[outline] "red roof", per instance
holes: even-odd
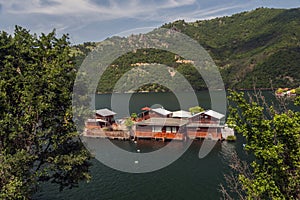
[[[148,111],[152,109],[148,107],[144,107],[142,108],[141,109],[141,110],[146,111]]]

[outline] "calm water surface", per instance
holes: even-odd
[[[210,153],[203,159],[198,158],[199,150],[203,141],[194,141],[190,147],[181,158],[167,167],[154,172],[142,174],[133,174],[117,171],[106,166],[96,160],[92,161],[93,165],[91,169],[92,180],[88,183],[81,183],[79,187],[59,192],[56,186],[49,184],[42,185],[41,192],[35,195],[35,199],[43,199],[47,200],[62,199],[70,199],[74,200],[89,199],[97,199],[101,200],[118,199],[128,200],[139,199],[171,200],[196,199],[220,199],[219,184],[224,182],[223,175],[228,172],[228,162],[233,151],[237,151],[239,155],[245,158],[246,155],[241,146],[244,142],[242,137],[238,137],[237,141],[233,143],[223,142],[218,142]],[[134,94],[130,100],[129,112],[139,112],[140,108],[146,106],[151,106],[155,104],[160,104],[165,108],[171,110],[177,110],[180,108],[178,102],[172,93],[154,93],[150,94]],[[160,141],[140,140],[136,143],[129,141],[112,141],[117,145],[125,149],[132,151],[139,149],[143,152],[155,151],[166,144]],[[110,95],[96,95],[96,108],[111,107],[110,102]],[[199,105],[207,109],[210,108],[210,99],[207,91],[197,93]],[[128,106],[120,106],[124,108],[117,111],[119,118],[124,117],[128,111]],[[187,98],[186,106],[180,109],[188,109],[189,105],[188,98],[188,93],[184,94]],[[123,97],[120,93],[118,98],[122,99]]]

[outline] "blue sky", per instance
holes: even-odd
[[[19,25],[30,30],[34,33],[48,32],[55,28],[58,34],[69,33],[71,43],[81,43],[87,41],[100,41],[108,37],[115,35],[125,36],[132,33],[146,32],[165,23],[181,19],[188,21],[192,21],[204,19],[209,19],[226,15],[231,15],[242,11],[251,10],[260,7],[285,8],[291,8],[300,7],[300,0],[223,0],[159,0],[0,0],[0,29],[12,33],[15,25]]]

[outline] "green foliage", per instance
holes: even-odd
[[[300,106],[300,96],[296,97],[294,104],[297,106]]]
[[[205,110],[201,107],[199,106],[195,106],[190,108],[189,107],[189,112],[191,112],[193,114],[199,113]]]
[[[138,115],[136,113],[132,113],[131,116],[131,118],[135,120],[136,118],[137,120]]]
[[[199,21],[188,23],[181,20],[164,25],[163,27],[176,29],[198,41],[210,54],[221,71],[226,87],[235,88],[252,88],[255,81],[257,87],[270,88],[270,80],[272,80],[273,87],[294,87],[300,81],[298,64],[299,62],[299,39],[300,28],[298,25],[298,20],[300,16],[300,8],[287,10],[281,9],[258,8],[252,11],[236,14],[230,17],[223,17],[210,20]]]
[[[295,93],[298,95],[300,95],[300,87],[299,87],[295,89]]]
[[[74,57],[75,59],[74,58],[75,65],[77,68],[80,67],[80,66],[87,55],[96,47],[96,43],[92,42],[85,42],[85,43],[77,45],[72,46],[70,50],[70,55]]]
[[[230,135],[225,139],[228,141],[235,141],[236,140],[236,136],[232,135]]]
[[[176,21],[162,26],[164,28],[177,30],[189,36],[199,42],[209,53],[219,68],[226,87],[229,88],[245,88],[252,89],[254,84],[259,88],[284,87],[294,88],[299,86],[300,76],[298,64],[300,61],[300,50],[299,45],[300,31],[300,27],[298,22],[300,17],[300,9],[277,9],[259,8],[252,11],[239,13],[229,17],[223,17],[210,20],[204,20],[188,23],[183,20]],[[207,87],[201,76],[191,64],[175,63],[180,58],[172,53],[155,49],[140,49],[135,52],[131,52],[122,56],[113,62],[111,66],[105,71],[99,82],[97,91],[103,93],[112,92],[115,84],[122,75],[133,68],[132,64],[141,63],[160,63],[172,67],[182,74],[190,83],[195,90],[202,90],[207,88]],[[150,84],[139,88],[138,91],[169,91],[168,89],[158,85]],[[77,54],[77,63],[81,63],[81,61],[94,44],[84,45],[80,46],[82,54]],[[134,79],[128,81],[128,84],[134,84]]]
[[[0,33],[0,164],[0,199],[29,199],[40,181],[49,181],[59,184],[61,189],[76,186],[80,180],[89,179],[88,168],[90,155],[81,143],[72,120],[71,101],[71,94],[75,76],[74,63],[70,56],[70,49],[67,34],[57,39],[54,31],[40,36],[32,35],[26,30],[20,27],[16,27],[14,37],[4,32]]]
[[[300,112],[295,112],[290,110],[280,113],[275,112],[272,107],[268,109],[271,117],[267,118],[263,113],[267,112],[266,107],[260,106],[258,102],[247,102],[243,93],[231,92],[230,99],[233,105],[230,109],[230,118],[234,125],[235,130],[246,138],[247,142],[245,148],[248,151],[254,153],[255,159],[251,165],[253,170],[252,177],[247,177],[242,174],[238,177],[247,194],[247,199],[295,199],[299,198],[300,175],[300,116]]]
[[[278,88],[276,91],[276,93],[280,94],[284,92],[285,91],[281,88]]]
[[[129,128],[130,130],[131,128],[134,124],[134,123],[131,118],[127,118],[125,122],[125,126]]]

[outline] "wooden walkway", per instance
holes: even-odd
[[[147,132],[135,131],[135,133],[134,137],[138,139],[147,138],[147,139],[164,140],[162,141],[169,140],[184,140],[184,134],[180,133],[174,133],[156,132]]]
[[[124,140],[128,140],[130,139],[130,135],[129,131],[122,130],[112,131],[108,131],[102,130],[98,128],[99,129],[86,129],[83,134],[83,136],[87,137],[100,138],[105,138],[115,140],[113,139]]]
[[[188,138],[189,139],[203,139],[220,140],[225,139],[229,136],[234,134],[234,133],[233,129],[226,127],[222,129],[221,134],[204,132],[200,132],[188,131],[187,134],[180,133],[176,133],[154,132],[145,132],[135,131],[134,135],[130,135],[130,132],[127,130],[122,130],[106,131],[98,128],[90,129],[86,129],[83,134],[83,136],[87,137],[98,138],[105,138],[115,140],[113,139],[124,140],[128,140],[134,137],[134,138],[139,139],[147,139],[164,140],[162,141],[169,140],[177,140],[182,141]]]

